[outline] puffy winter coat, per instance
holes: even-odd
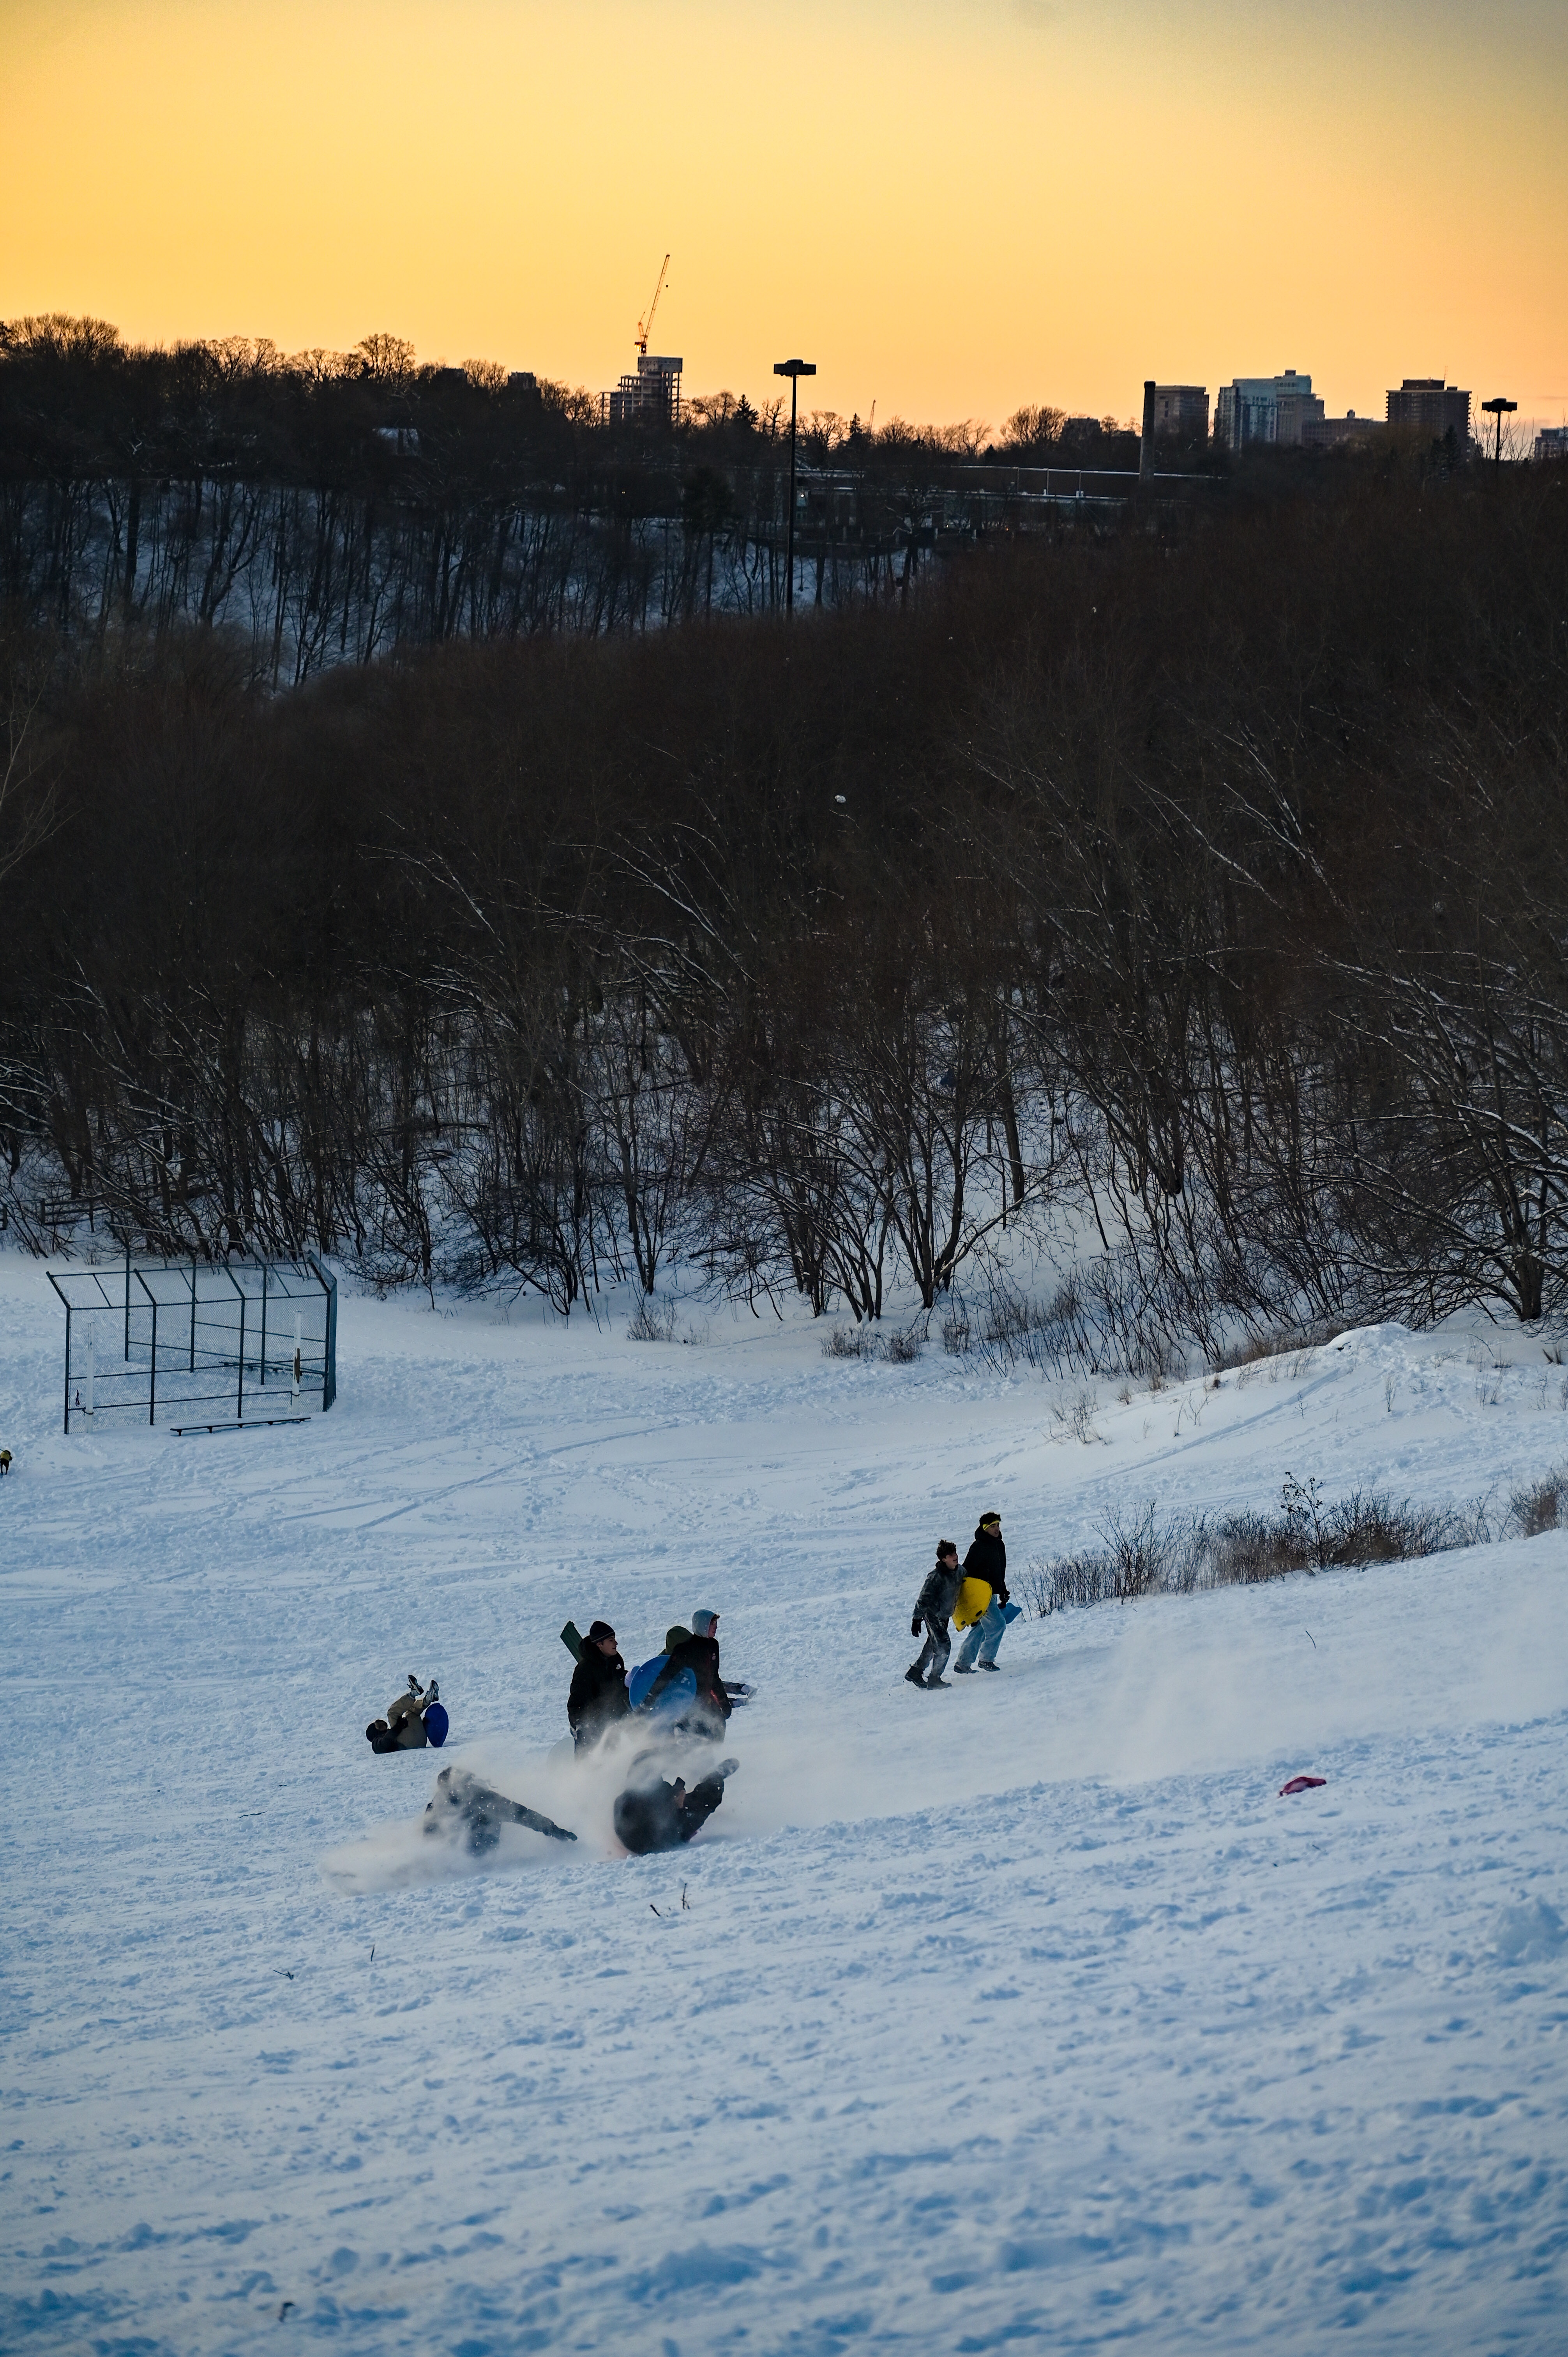
[[[727,1721],[733,1707],[720,1674],[720,1650],[717,1641],[708,1636],[693,1635],[676,1647],[669,1656],[671,1669],[690,1668],[693,1674],[698,1700]]]
[[[950,1563],[940,1558],[924,1581],[917,1602],[916,1618],[936,1621],[938,1626],[944,1626],[953,1614],[963,1576],[961,1568],[956,1558]]]
[[[715,1733],[731,1714],[732,1706],[719,1674],[720,1651],[715,1640],[671,1631],[669,1635],[679,1638],[657,1664],[650,1679],[641,1669],[632,1674],[633,1704],[678,1719],[693,1707]]]
[[[964,1560],[963,1568],[966,1577],[985,1582],[993,1590],[998,1600],[1004,1604],[1009,1600],[1006,1578],[1006,1549],[999,1532],[989,1531],[981,1526],[978,1530]]]
[[[630,1705],[627,1690],[625,1663],[618,1652],[609,1656],[601,1652],[596,1642],[585,1642],[571,1682],[567,1704],[568,1723],[578,1749],[595,1743],[615,1722],[629,1714]]]

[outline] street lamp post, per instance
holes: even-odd
[[[1498,396],[1485,401],[1481,405],[1484,413],[1496,414],[1496,429],[1495,466],[1500,472],[1500,433],[1502,414],[1517,411],[1518,403],[1505,397]]]
[[[798,382],[801,376],[814,376],[817,371],[816,364],[794,358],[774,365],[774,374],[789,378],[791,384],[791,402],[789,477],[787,544],[787,578],[786,596],[787,614],[792,618],[794,574],[794,546],[796,489],[796,443]]]

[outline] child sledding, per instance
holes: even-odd
[[[431,1746],[441,1748],[450,1728],[447,1713],[440,1702],[437,1683],[433,1679],[425,1688],[411,1672],[405,1690],[389,1704],[385,1717],[370,1722],[365,1732],[373,1752],[381,1754]]]
[[[592,1754],[627,1728],[647,1733],[655,1740],[635,1756],[612,1809],[615,1836],[635,1856],[671,1849],[691,1841],[722,1803],[725,1781],[739,1765],[733,1758],[711,1765],[713,1749],[723,1736],[736,1703],[749,1696],[749,1686],[730,1684],[722,1677],[717,1614],[705,1607],[667,1630],[660,1652],[627,1672],[612,1626],[595,1620],[585,1640],[570,1621],[561,1632],[576,1663],[566,1705],[576,1755]]]
[[[460,1840],[472,1856],[485,1856],[498,1847],[504,1826],[518,1825],[559,1842],[576,1842],[576,1835],[538,1812],[510,1799],[454,1764],[442,1770],[421,1824],[424,1834]]]
[[[627,1783],[614,1805],[614,1829],[618,1841],[635,1856],[674,1849],[691,1841],[722,1803],[727,1778],[736,1771],[739,1763],[733,1758],[724,1760],[689,1786],[682,1773],[668,1778],[660,1770],[674,1763],[654,1751],[634,1760]]]

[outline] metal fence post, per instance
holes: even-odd
[[[151,1358],[149,1374],[149,1425],[156,1425],[156,1391],[157,1333],[157,1302],[156,1295],[151,1295]]]
[[[326,1329],[324,1347],[323,1395],[323,1412],[329,1411],[335,1402],[337,1387],[336,1375],[337,1298],[336,1280],[323,1269],[318,1259],[312,1257],[307,1262],[326,1295]]]
[[[130,1324],[132,1257],[130,1242],[128,1236],[125,1250],[124,1309],[124,1359],[128,1363],[130,1357]]]
[[[66,1305],[66,1337],[64,1408],[64,1432],[69,1437],[70,1426],[70,1410],[71,1309],[69,1300]]]
[[[242,1422],[243,1372],[245,1330],[245,1297],[242,1286],[240,1290],[241,1304],[238,1361],[238,1383],[236,1411],[236,1422]]]
[[[189,1350],[189,1372],[194,1372],[195,1367],[197,1316],[197,1300],[198,1282],[196,1255],[193,1251],[191,1265],[191,1308]]]
[[[263,1277],[261,1336],[259,1362],[261,1385],[264,1388],[266,1381],[267,1294],[269,1265],[263,1261],[262,1265]]]

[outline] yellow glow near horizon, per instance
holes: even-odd
[[[598,389],[633,363],[631,334],[666,248],[674,255],[653,344],[685,356],[687,390],[772,394],[771,361],[797,350],[820,362],[812,405],[910,418],[1002,417],[1024,400],[1133,415],[1145,375],[1216,386],[1234,374],[1309,369],[1331,412],[1380,413],[1385,388],[1418,372],[1520,397],[1522,415],[1568,414],[1568,10],[1513,0],[1486,22],[1455,5],[1291,8],[1270,0],[1107,0],[1094,8],[1040,0],[0,0],[0,317],[50,308],[102,315],[136,340],[236,333],[342,349],[376,328],[411,337],[424,359],[488,357]]]

